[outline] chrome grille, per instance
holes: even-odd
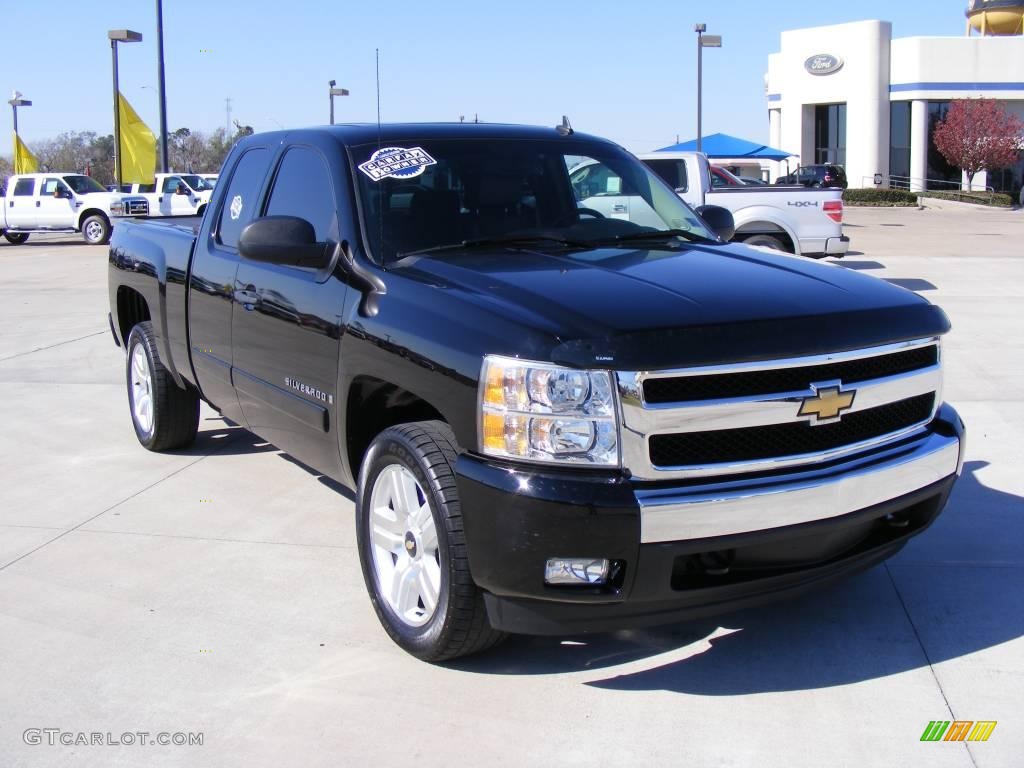
[[[623,414],[622,448],[624,464],[637,479],[658,480],[765,471],[826,461],[895,441],[919,430],[932,419],[941,399],[940,351],[937,338],[822,356],[669,371],[617,373]],[[801,413],[803,402],[825,387],[855,393],[851,405],[836,418],[822,420]]]

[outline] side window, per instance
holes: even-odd
[[[33,193],[35,185],[35,179],[31,178],[24,178],[17,181],[13,192],[13,196],[31,196]]]
[[[53,197],[55,192],[59,186],[59,180],[55,178],[48,178],[43,181],[42,187],[40,192],[40,196],[49,197]]]
[[[267,149],[260,147],[247,150],[236,164],[224,196],[217,231],[217,239],[220,244],[236,249],[241,230],[254,218],[258,204],[257,196],[268,170],[270,157]]]
[[[165,179],[162,186],[161,191],[163,193],[173,194],[176,192],[178,185],[181,181],[179,177],[173,176]]]
[[[154,193],[156,187],[155,183],[151,184],[138,184],[138,193]]]
[[[623,187],[623,179],[600,162],[594,162],[571,174],[572,184],[577,201],[582,201],[590,198],[602,196],[615,196],[627,194]]]
[[[666,160],[650,159],[644,161],[652,170],[670,186],[675,190],[687,191],[688,185],[685,162],[682,160]]]
[[[315,229],[317,241],[338,240],[338,230],[336,222],[337,209],[333,192],[333,186],[327,165],[318,153],[306,147],[294,147],[286,152],[275,178],[266,211],[266,215],[284,215],[300,217],[310,222]]]

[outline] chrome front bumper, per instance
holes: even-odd
[[[708,483],[683,488],[655,489],[637,489],[635,493],[640,507],[641,544],[708,538],[753,532],[829,519],[867,508],[918,490],[960,472],[962,464],[962,441],[958,435],[929,431],[924,436],[866,455],[862,455],[828,468],[757,479],[735,480],[717,485]],[[943,407],[944,414],[959,419],[949,405]]]

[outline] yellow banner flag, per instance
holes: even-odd
[[[14,173],[19,174],[38,172],[39,167],[37,158],[33,155],[17,134],[14,134]]]
[[[120,92],[118,94],[118,101],[120,125],[120,152],[121,182],[128,183],[153,184],[155,180],[156,156],[156,140],[154,135]]]

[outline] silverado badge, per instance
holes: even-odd
[[[815,394],[802,400],[798,416],[809,416],[811,425],[835,422],[839,420],[842,413],[852,407],[856,392],[852,390],[848,391],[841,391],[841,384],[825,386],[811,384],[811,388]]]

